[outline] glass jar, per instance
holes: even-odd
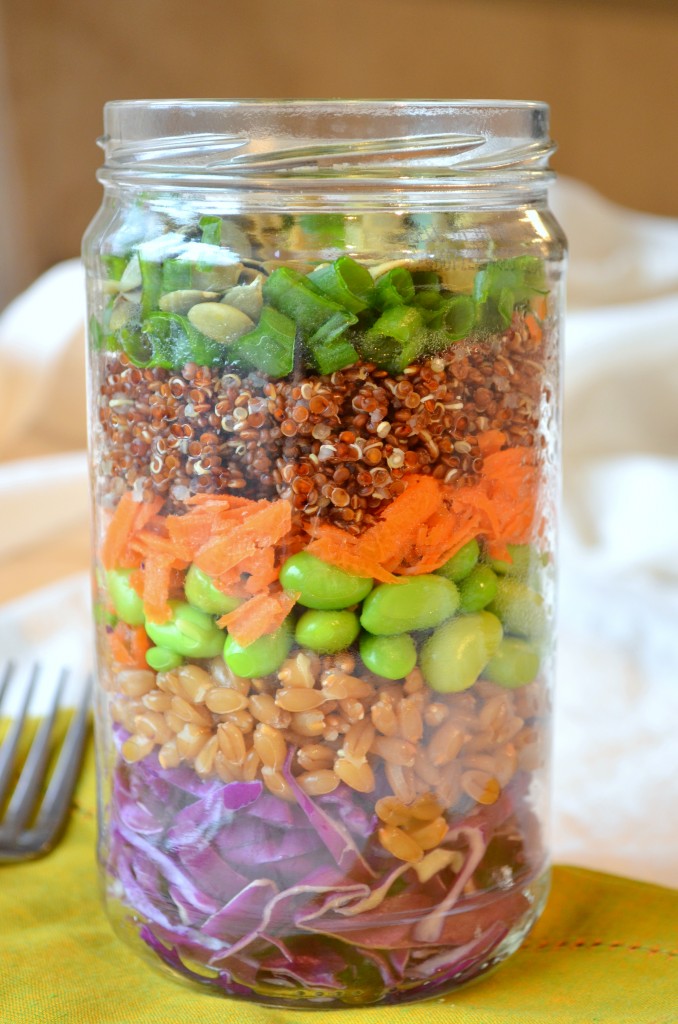
[[[404,1002],[443,994],[492,968],[515,950],[543,908],[549,882],[545,811],[553,655],[554,551],[559,442],[558,343],[565,241],[547,206],[548,110],[543,104],[502,102],[150,101],[106,105],[104,201],[84,241],[88,280],[101,828],[99,849],[105,904],[116,931],[154,966],[215,994],[307,1008]]]

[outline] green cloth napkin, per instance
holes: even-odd
[[[562,1024],[674,1024],[678,1021],[678,892],[577,868],[555,867],[552,895],[545,913],[522,948],[493,974],[451,996],[404,1007],[313,1011],[281,1010],[225,1000],[193,992],[154,973],[114,936],[99,904],[94,853],[96,818],[93,756],[90,749],[67,834],[55,851],[41,861],[0,868],[0,1024],[195,1024],[307,1024],[332,1018],[340,1024]]]

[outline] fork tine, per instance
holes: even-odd
[[[88,677],[78,709],[71,721],[35,825],[35,831],[40,834],[40,851],[44,852],[52,846],[59,835],[66,820],[76,779],[79,771],[86,736],[88,729],[92,687],[92,678]]]
[[[8,790],[14,768],[18,748],[32,695],[38,675],[38,667],[34,666],[18,712],[12,721],[4,741],[0,746],[0,808],[3,803]],[[4,696],[15,670],[15,665],[9,663],[4,674],[0,697]]]
[[[25,826],[36,804],[36,800],[43,782],[49,760],[50,745],[67,675],[65,669],[60,676],[48,714],[44,717],[32,742],[9,805],[3,820],[3,832],[16,833]],[[34,681],[39,670],[36,665]]]

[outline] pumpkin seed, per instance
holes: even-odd
[[[224,295],[222,302],[242,311],[254,321],[258,320],[263,304],[262,286],[264,279],[263,275],[258,275],[251,283],[240,284],[231,289]]]
[[[207,337],[222,344],[228,344],[249,331],[254,327],[254,322],[242,311],[232,306],[216,302],[204,302],[193,306],[188,313],[188,319],[193,326]]]
[[[195,305],[199,303],[214,301],[219,299],[219,292],[209,291],[201,291],[193,289],[184,289],[166,293],[159,300],[158,305],[161,311],[176,313],[185,315]]]

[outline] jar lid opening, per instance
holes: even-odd
[[[549,109],[545,103],[528,101],[364,100],[118,100],[105,104],[104,135],[99,141],[105,153],[107,171],[117,177],[173,175],[234,187],[273,186],[283,189],[296,181],[352,184],[398,179],[428,187],[487,178],[528,175],[532,182],[550,177],[546,170],[554,146],[548,135]]]

